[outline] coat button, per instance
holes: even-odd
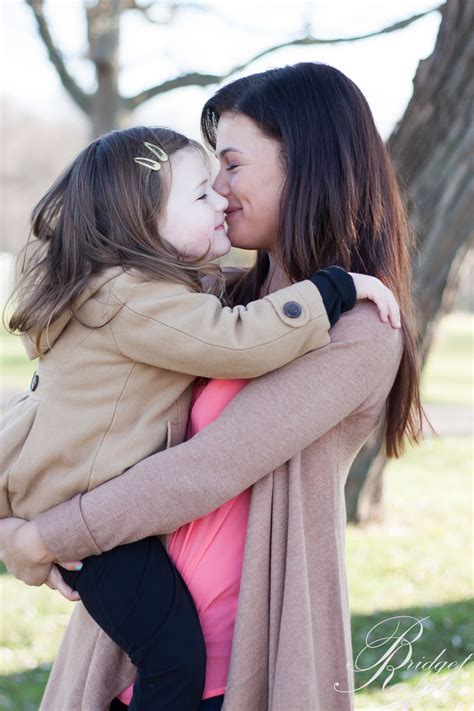
[[[289,318],[298,318],[302,313],[302,308],[299,303],[292,301],[288,301],[290,302],[285,303],[283,307],[283,313]]]
[[[30,386],[30,391],[34,391],[36,390],[39,383],[39,377],[35,372],[31,381]]]

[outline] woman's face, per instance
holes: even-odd
[[[279,223],[280,198],[285,176],[280,143],[267,137],[252,120],[241,114],[224,113],[220,118],[217,128],[216,154],[219,161],[219,170],[213,185],[214,189],[228,200],[229,204],[226,212],[227,234],[233,247],[245,249],[260,249],[270,252],[275,249]]]

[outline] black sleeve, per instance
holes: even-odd
[[[318,271],[309,278],[320,292],[326,309],[331,326],[337,322],[341,314],[346,311],[352,309],[356,301],[356,291],[353,279],[343,268],[336,266],[331,266],[326,269]]]

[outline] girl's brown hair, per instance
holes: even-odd
[[[278,241],[279,257],[288,277],[294,282],[307,278],[314,271],[336,264],[350,271],[373,275],[381,279],[395,294],[401,307],[404,348],[400,367],[386,405],[385,435],[386,451],[389,458],[401,455],[405,434],[413,444],[420,440],[423,410],[420,401],[420,372],[416,348],[415,325],[411,292],[411,257],[412,239],[392,166],[366,100],[356,85],[338,70],[324,64],[302,63],[237,79],[220,89],[203,107],[201,126],[206,142],[215,149],[217,124],[223,112],[235,112],[251,118],[264,134],[280,142],[286,167],[286,177],[281,203]],[[230,286],[228,297],[232,303],[241,303],[257,298],[268,270],[268,254],[259,251],[255,266]]]
[[[212,274],[213,293],[220,293],[221,284],[220,269],[201,260],[184,260],[173,246],[161,238],[158,229],[158,216],[166,200],[167,183],[163,179],[163,170],[156,171],[135,162],[135,156],[153,160],[157,157],[143,144],[148,142],[158,146],[169,156],[185,148],[200,150],[206,160],[205,150],[199,144],[178,133],[165,128],[141,126],[109,133],[94,141],[77,156],[34,208],[31,217],[31,231],[35,239],[28,242],[24,252],[17,287],[13,295],[17,305],[8,323],[10,330],[24,333],[32,328],[39,333],[69,308],[74,313],[74,302],[93,276],[110,267],[121,266],[126,270],[137,268],[147,278],[181,283],[196,291],[202,291],[202,277]]]

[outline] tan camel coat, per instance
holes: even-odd
[[[402,333],[381,322],[374,306],[364,302],[342,317],[331,332],[330,344],[248,384],[216,421],[190,441],[153,456],[118,477],[37,517],[40,531],[48,546],[63,560],[82,558],[149,535],[169,533],[184,523],[204,515],[252,485],[252,491],[242,577],[224,711],[348,711],[353,708],[353,677],[349,610],[344,555],[346,517],[344,486],[353,458],[384,413],[386,399],[396,375],[402,351]],[[98,627],[79,602],[76,606],[51,673],[40,711],[107,711],[112,698],[134,680],[135,670],[125,655]],[[179,411],[175,434],[183,437],[187,408]]]

